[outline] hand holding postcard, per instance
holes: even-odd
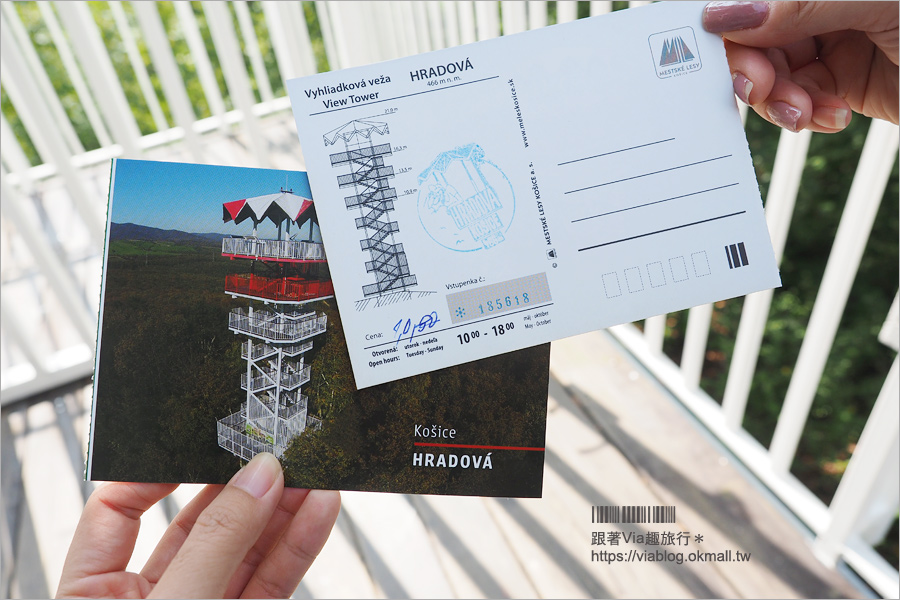
[[[389,62],[288,81],[288,87],[321,224],[357,384],[365,387],[621,323],[780,285],[744,131],[736,108],[721,38],[701,29],[702,3],[662,3]]]

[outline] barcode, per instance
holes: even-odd
[[[592,507],[592,523],[675,523],[675,506],[647,506],[643,505],[625,506],[596,506]]]

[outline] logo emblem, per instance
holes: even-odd
[[[695,35],[691,26],[652,34],[648,40],[654,65],[658,78],[668,78],[687,74],[699,70],[702,66]]]

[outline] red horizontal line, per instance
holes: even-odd
[[[455,444],[414,442],[414,446],[440,447],[453,448],[481,449],[498,450],[510,450],[533,451],[544,451],[545,447],[524,447],[502,446],[477,445]]]

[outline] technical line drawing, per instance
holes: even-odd
[[[223,220],[239,223],[250,217],[254,226],[252,235],[224,237],[222,241],[222,255],[234,260],[250,260],[250,273],[226,275],[225,292],[235,298],[240,297],[263,302],[273,308],[260,309],[250,306],[231,309],[228,327],[235,334],[248,336],[241,344],[241,355],[246,361],[246,370],[241,376],[241,388],[246,390],[246,398],[239,411],[216,421],[218,445],[247,462],[260,452],[270,452],[281,458],[291,441],[310,427],[319,428],[323,422],[308,413],[308,397],[302,393],[302,386],[311,380],[310,365],[305,364],[304,354],[314,347],[314,339],[327,331],[327,314],[299,309],[301,305],[333,297],[332,282],[326,277],[324,245],[312,241],[312,225],[317,222],[312,200],[283,189],[279,193],[223,203]],[[256,236],[258,224],[267,218],[278,226],[278,239],[261,239]],[[297,225],[298,233],[309,223],[309,240],[282,239],[290,233],[291,222]]]
[[[397,198],[397,191],[388,183],[395,175],[393,167],[385,164],[385,156],[392,156],[391,143],[374,144],[374,136],[387,136],[389,132],[388,123],[362,119],[349,122],[323,135],[325,146],[335,145],[339,139],[344,142],[345,151],[330,154],[331,167],[349,167],[348,173],[337,176],[339,188],[353,188],[354,194],[344,198],[347,210],[358,210],[360,216],[354,220],[357,228],[363,230],[366,237],[361,240],[361,250],[369,252],[370,260],[365,263],[365,270],[375,276],[375,283],[361,286],[364,298],[407,291],[418,284],[415,275],[411,274],[403,245],[394,239],[399,230],[398,222],[390,220],[389,213],[394,210],[394,202]]]
[[[450,250],[466,252],[492,248],[506,240],[504,235],[511,225],[515,211],[515,195],[509,180],[498,166],[485,158],[485,152],[478,144],[473,143],[441,153],[418,177],[419,188],[418,211],[420,220],[425,230],[434,241]]]

